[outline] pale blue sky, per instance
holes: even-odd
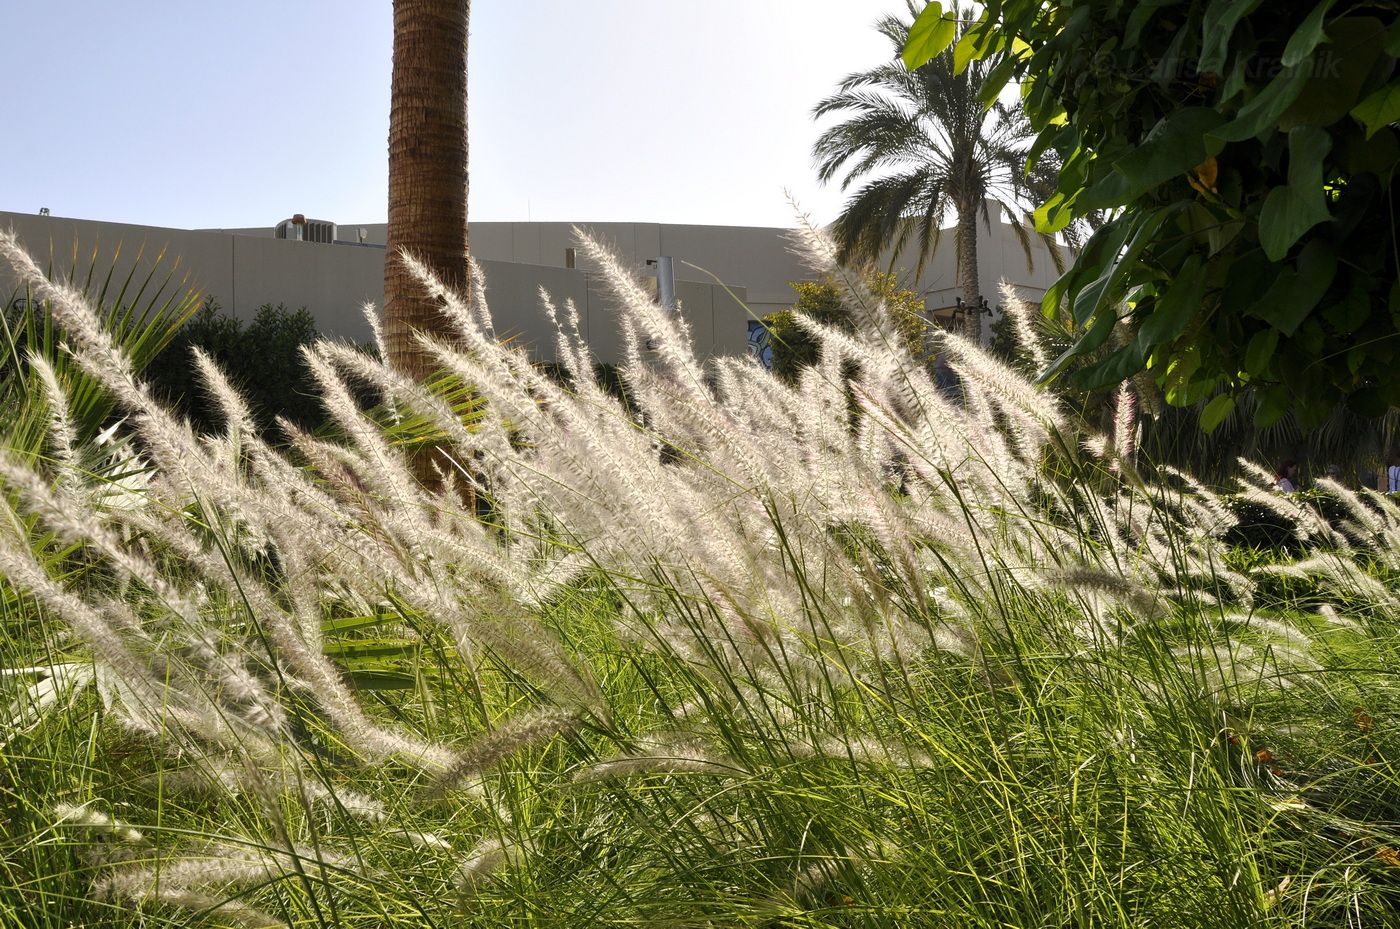
[[[295,211],[345,224],[384,221],[391,36],[391,0],[0,0],[0,30],[8,56],[1,111],[8,132],[0,159],[0,209],[27,213],[48,206],[52,214],[176,227],[271,225]],[[888,57],[888,45],[871,28],[879,15],[904,7],[894,0],[474,0],[470,57],[472,217],[483,220],[624,220],[761,225],[790,225],[786,187],[821,221],[833,217],[841,196],[816,184],[808,152],[817,131],[809,110],[842,76]]]

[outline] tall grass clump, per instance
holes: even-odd
[[[1303,559],[1242,558],[1222,541],[1234,519],[1213,492],[1185,473],[1140,469],[1126,444],[1092,433],[1054,399],[973,344],[951,333],[940,344],[963,383],[960,398],[941,392],[904,347],[886,312],[817,229],[799,235],[814,270],[839,280],[856,324],[853,334],[804,319],[821,359],[788,386],[745,359],[697,360],[685,323],[656,304],[613,255],[583,238],[619,311],[629,404],[600,386],[574,307],[540,296],[557,324],[561,382],[496,340],[484,291],[465,299],[412,265],[454,324],[452,339],[422,338],[450,384],[473,386],[473,415],[354,348],[321,342],[305,355],[335,429],[312,436],[287,423],[288,449],[269,447],[245,401],[207,358],[199,366],[225,426],[202,436],[154,399],[80,293],[45,279],[7,235],[0,250],[61,320],[74,361],[118,403],[143,481],[114,498],[68,446],[61,389],[52,391],[52,439],[42,455],[5,452],[0,568],[61,672],[17,681],[0,782],[8,835],[0,841],[0,914],[16,925],[569,926],[1058,926],[1395,924],[1400,892],[1400,791],[1394,766],[1400,512],[1392,501],[1339,489],[1352,518],[1337,530],[1247,473],[1243,482],[1298,529]],[[383,423],[426,423],[436,480],[420,483],[421,465]],[[353,399],[368,384],[383,400],[372,416]]]

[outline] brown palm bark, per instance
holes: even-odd
[[[956,244],[958,264],[958,273],[962,286],[965,309],[964,325],[967,337],[980,346],[982,339],[982,315],[979,308],[981,299],[977,247],[977,219],[975,206],[959,208],[956,230]]]
[[[384,327],[390,364],[419,381],[432,372],[430,360],[415,342],[415,332],[444,334],[448,330],[439,305],[407,271],[399,256],[407,252],[423,262],[452,289],[468,297],[470,281],[467,223],[468,164],[467,109],[467,47],[470,0],[393,0],[394,35],[390,114],[388,223],[384,289]]]

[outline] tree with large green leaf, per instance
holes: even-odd
[[[911,65],[938,54],[998,60],[988,78],[990,94],[1019,77],[1026,113],[1039,134],[1035,148],[1055,152],[1064,160],[1056,191],[1036,213],[1038,229],[1049,232],[1095,209],[1116,213],[1078,255],[1075,265],[1047,294],[1042,308],[1071,322],[1080,336],[1048,374],[1070,376],[1082,387],[1106,386],[1146,370],[1176,406],[1205,405],[1200,421],[1208,428],[1226,421],[1248,392],[1256,428],[1268,427],[1292,411],[1304,429],[1326,422],[1339,402],[1373,418],[1400,404],[1400,295],[1396,172],[1400,165],[1400,22],[1394,1],[1263,3],[1259,0],[1059,0],[988,0],[978,21],[957,40],[949,32],[958,15],[933,3],[924,10],[906,48]],[[1095,365],[1077,363],[1116,343]]]
[[[1031,171],[1026,169],[1033,132],[1018,108],[1004,103],[986,81],[995,64],[991,59],[963,61],[950,45],[911,71],[900,61],[900,53],[910,38],[912,19],[892,16],[881,19],[876,27],[892,43],[891,60],[845,78],[834,93],[816,106],[815,117],[840,117],[818,137],[813,149],[820,180],[828,183],[840,175],[843,192],[859,183],[832,228],[845,260],[875,260],[888,253],[894,259],[915,247],[915,274],[921,274],[950,217],[954,222],[958,276],[967,305],[979,304],[978,223],[990,224],[993,205],[1018,219],[1054,184],[1054,164],[1031,158]],[[1031,264],[1031,234],[1020,221],[1010,224]],[[965,314],[970,335],[981,340],[981,317],[974,312]],[[1058,267],[1061,257],[1052,236],[1044,236]],[[960,28],[952,19],[944,21],[948,37],[955,38]]]

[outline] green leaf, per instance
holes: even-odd
[[[1088,276],[1087,265],[1092,256],[1090,249],[1093,239],[1092,235],[1090,241],[1081,253],[1078,261],[1071,265],[1046,289],[1041,301],[1041,311],[1045,319],[1050,320],[1060,319],[1069,308],[1066,302],[1066,296],[1076,291],[1080,281]]]
[[[1323,160],[1333,144],[1330,134],[1316,127],[1301,126],[1289,132],[1289,182],[1286,186],[1273,188],[1266,199],[1259,218],[1259,239],[1270,261],[1280,261],[1303,234],[1315,225],[1330,219],[1323,183]]]
[[[1213,432],[1234,409],[1237,403],[1233,395],[1221,394],[1212,399],[1203,410],[1200,417],[1200,423],[1203,430],[1207,433]]]
[[[1137,197],[1165,181],[1182,175],[1191,168],[1205,161],[1208,155],[1204,137],[1224,121],[1216,110],[1204,107],[1188,107],[1173,112],[1158,122],[1139,146],[1115,162],[1115,169],[1127,178],[1132,197]]]
[[[423,647],[421,642],[408,639],[366,639],[327,643],[325,650],[328,657],[347,661],[374,658],[411,658]]]
[[[1173,5],[1177,0],[1141,0],[1133,4],[1125,25],[1123,44],[1124,48],[1133,48],[1137,46],[1144,28],[1161,7]]]
[[[1324,19],[1336,0],[1323,0],[1312,11],[1292,36],[1286,46],[1282,58],[1282,64],[1286,67],[1293,67],[1306,59],[1324,38]]]
[[[1078,296],[1101,278],[1112,273],[1124,244],[1140,219],[1133,217],[1124,216],[1102,227],[1094,233],[1069,275],[1057,282],[1062,288],[1059,299],[1072,311],[1071,318],[1075,325],[1083,325],[1092,313],[1092,309],[1082,317],[1078,315]]]
[[[1347,405],[1362,416],[1368,418],[1376,419],[1385,415],[1391,407],[1380,390],[1372,388],[1359,390],[1348,398]]]
[[[1176,212],[1177,207],[1165,207],[1146,214],[1139,213],[1125,218],[1123,225],[1124,235],[1116,240],[1121,241],[1130,234],[1131,238],[1121,254],[1115,254],[1118,250],[1116,245],[1109,254],[1111,262],[1098,277],[1074,295],[1073,317],[1077,325],[1085,325],[1091,317],[1095,316],[1103,304],[1118,299],[1117,289],[1126,272],[1134,267],[1138,257],[1166,218]]]
[[[1202,49],[1197,67],[1200,72],[1219,73],[1225,63],[1229,42],[1239,21],[1255,9],[1262,0],[1217,0],[1207,5],[1202,21]]]
[[[1252,306],[1263,292],[1276,280],[1282,270],[1277,263],[1270,262],[1259,247],[1246,248],[1234,255],[1225,271],[1225,277],[1218,304],[1223,308],[1234,309]]]
[[[901,56],[906,68],[912,72],[944,51],[952,42],[956,33],[956,26],[951,13],[945,16],[939,1],[928,4],[917,18],[911,28]]]
[[[1121,217],[1103,225],[1092,234],[1073,265],[1047,289],[1042,301],[1042,309],[1049,320],[1068,314],[1075,295],[1116,259],[1132,229],[1136,220]]]
[[[1242,219],[1217,225],[1206,232],[1210,256],[1214,257],[1218,254],[1234,240],[1244,228],[1245,223]]]
[[[1010,57],[1004,57],[985,76],[982,83],[977,92],[977,100],[987,107],[991,107],[997,100],[1002,91],[1009,82],[1015,71],[1016,61]]]
[[[1382,52],[1384,25],[1377,19],[1370,17],[1346,17],[1335,21],[1326,29],[1333,48],[1298,67],[1311,76],[1296,99],[1280,116],[1277,124],[1284,132],[1298,125],[1328,126],[1346,116],[1359,99]]]
[[[1337,258],[1329,244],[1315,237],[1304,248],[1298,258],[1296,267],[1288,268],[1274,278],[1273,282],[1260,299],[1246,310],[1246,314],[1266,321],[1285,335],[1292,336],[1317,305],[1330,286],[1336,272]]]
[[[1023,171],[1028,174],[1040,160],[1046,151],[1056,146],[1062,140],[1070,138],[1073,132],[1072,128],[1066,125],[1052,125],[1040,130],[1035,140],[1026,153]],[[1077,149],[1066,161],[1067,164],[1085,156]]]
[[[1126,204],[1133,196],[1128,179],[1116,170],[1109,172],[1075,199],[1074,203],[1077,208],[1086,211],[1109,208]]]
[[[1238,111],[1235,119],[1225,125],[1208,132],[1207,146],[1209,154],[1218,154],[1226,143],[1239,141],[1258,136],[1275,126],[1284,112],[1298,98],[1308,81],[1309,74],[1306,68],[1285,68],[1261,91]]]
[[[1106,309],[1093,318],[1092,323],[1078,340],[1061,354],[1042,375],[1038,382],[1042,384],[1048,383],[1058,376],[1074,358],[1090,353],[1106,342],[1118,320],[1116,313]]]
[[[967,30],[954,47],[954,75],[961,75],[973,60],[979,60],[986,57],[989,53],[1004,44],[1001,40],[1002,36],[982,21]]]
[[[1166,371],[1160,380],[1165,390],[1165,396],[1169,404],[1176,406],[1184,406],[1192,404],[1198,399],[1197,392],[1199,382],[1192,380],[1202,367],[1201,351],[1198,344],[1188,344],[1183,351],[1168,356]]]
[[[1035,209],[1033,213],[1033,219],[1036,231],[1043,234],[1051,234],[1067,227],[1072,220],[1073,216],[1063,192],[1057,192],[1046,203]]]
[[[418,686],[418,678],[410,673],[380,667],[378,668],[347,668],[343,672],[352,686],[361,690],[411,690]]]
[[[1365,126],[1368,140],[1379,130],[1400,119],[1400,81],[1393,81],[1371,94],[1359,103],[1350,111],[1351,115]]]
[[[1362,286],[1355,286],[1341,299],[1329,301],[1323,312],[1324,317],[1338,333],[1348,335],[1360,329],[1370,317],[1372,308],[1372,297]]]
[[[1243,54],[1235,57],[1228,74],[1221,85],[1217,99],[1218,106],[1222,106],[1244,90],[1250,77],[1250,71],[1248,57]]]
[[[1257,392],[1259,403],[1254,414],[1254,426],[1256,430],[1265,429],[1277,422],[1287,411],[1291,405],[1291,398],[1286,387],[1282,385],[1277,385],[1266,390]]]
[[[1246,373],[1253,377],[1261,375],[1267,368],[1277,347],[1280,335],[1279,330],[1271,326],[1257,332],[1251,339],[1246,349],[1244,363]]]
[[[379,625],[402,622],[402,618],[388,612],[350,617],[341,617],[322,621],[321,630],[323,634],[330,634],[366,628]]]
[[[1141,346],[1134,341],[1111,354],[1101,362],[1078,373],[1074,378],[1075,384],[1083,389],[1096,390],[1118,384],[1142,370],[1146,361],[1146,355]]]
[[[1192,57],[1194,46],[1193,30],[1173,26],[1167,30],[1172,37],[1165,48],[1155,57],[1156,61],[1144,71],[1146,77],[1164,89],[1180,80],[1183,64]],[[1091,5],[1085,4],[1086,11]],[[1168,26],[1164,21],[1163,26]]]
[[[979,46],[981,38],[977,32],[969,30],[957,42],[954,47],[954,75],[961,75],[972,61],[981,57]]]
[[[1292,411],[1299,428],[1304,432],[1312,432],[1321,426],[1333,409],[1332,405],[1319,394],[1305,387],[1297,392]]]
[[[1334,132],[1338,150],[1333,157],[1345,173],[1353,175],[1368,173],[1376,176],[1379,181],[1390,177],[1392,167],[1400,160],[1400,137],[1394,129],[1386,126],[1379,127],[1376,134],[1367,136],[1358,125],[1353,132]]]
[[[1206,280],[1203,260],[1193,253],[1186,261],[1170,283],[1167,290],[1159,295],[1151,312],[1139,326],[1136,339],[1139,345],[1145,349],[1173,340],[1183,331],[1193,316],[1201,309]]]

